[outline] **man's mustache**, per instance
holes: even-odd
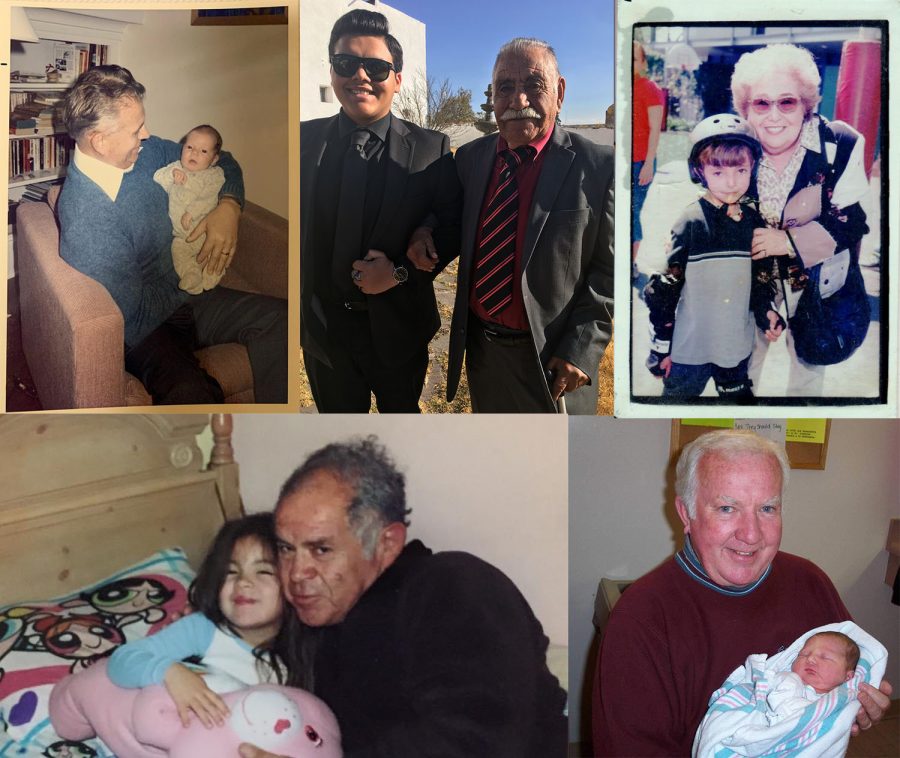
[[[523,119],[541,119],[542,117],[535,109],[529,106],[521,110],[517,110],[509,109],[499,116],[499,120],[504,121]]]

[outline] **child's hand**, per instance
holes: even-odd
[[[193,222],[193,217],[189,212],[185,212],[181,218],[181,224],[184,230],[187,231],[191,229]]]
[[[186,173],[179,168],[175,168],[173,171],[173,179],[176,184],[183,185],[186,183]]]
[[[777,341],[782,333],[786,325],[784,321],[776,311],[770,309],[767,313],[769,321],[769,328],[765,332],[766,339],[771,342]]]
[[[189,725],[191,711],[197,716],[206,728],[224,724],[224,719],[231,713],[219,696],[209,689],[201,676],[180,663],[173,663],[164,675],[165,687],[175,703],[180,718],[185,728]]]
[[[670,354],[651,349],[645,364],[652,375],[658,378],[667,378],[671,369],[671,361]]]

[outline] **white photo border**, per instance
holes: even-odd
[[[705,398],[696,404],[668,404],[659,399],[633,395],[632,367],[637,360],[642,364],[646,356],[633,354],[631,258],[631,131],[632,43],[635,25],[720,25],[759,26],[775,22],[789,22],[794,26],[839,25],[843,22],[882,22],[888,71],[900,71],[900,52],[896,33],[900,24],[900,6],[893,0],[875,0],[850,7],[841,0],[806,0],[787,4],[770,0],[759,0],[745,6],[723,8],[721,3],[704,0],[688,3],[677,0],[618,0],[616,20],[616,245],[618,260],[615,275],[615,296],[617,301],[615,380],[615,416],[630,418],[675,418],[701,416],[712,418],[753,418],[792,417],[829,418],[833,417],[896,418],[898,409],[898,291],[897,256],[900,251],[900,210],[896,177],[900,176],[900,153],[889,149],[889,129],[885,126],[900,117],[900,99],[891,96],[885,75],[881,137],[882,161],[882,218],[886,217],[887,235],[882,237],[882,284],[879,397],[875,398],[765,398],[757,405],[726,405],[716,398]]]

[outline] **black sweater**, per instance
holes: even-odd
[[[393,565],[371,586],[340,624],[316,629],[315,691],[334,711],[341,726],[345,757],[422,758],[437,756],[476,758],[552,758],[566,755],[565,693],[546,666],[547,638],[524,598],[505,575],[480,559],[462,552],[433,553],[417,540],[408,544]]]

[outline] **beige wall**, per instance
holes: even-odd
[[[681,527],[675,516],[671,474],[667,469],[670,423],[666,421],[622,421],[611,419],[572,419],[570,438],[571,475],[570,484],[570,735],[575,741],[582,725],[589,729],[589,720],[576,703],[593,675],[591,650],[595,635],[591,621],[596,586],[600,577],[637,578],[670,556],[680,544]],[[900,693],[900,608],[890,604],[890,589],[884,582],[887,558],[884,548],[890,518],[900,517],[900,421],[833,420],[825,471],[792,470],[784,515],[783,550],[810,558],[830,576],[856,621],[889,648],[888,679]]]
[[[406,475],[408,505],[412,508],[410,538],[419,538],[435,550],[467,550],[505,571],[528,600],[552,642],[566,645],[568,637],[567,598],[568,562],[566,422],[562,417],[504,417],[501,425],[491,416],[395,416],[388,420],[379,416],[314,416],[236,415],[234,421],[234,451],[240,466],[241,489],[247,511],[272,509],[280,485],[307,454],[327,443],[362,434],[377,434]]]
[[[130,26],[125,30],[120,61],[147,87],[146,106],[148,126],[152,134],[177,140],[196,124],[210,123],[222,132],[225,149],[231,151],[243,168],[246,198],[286,218],[288,214],[288,25],[236,26],[190,26],[190,10],[145,11],[143,24]]]

